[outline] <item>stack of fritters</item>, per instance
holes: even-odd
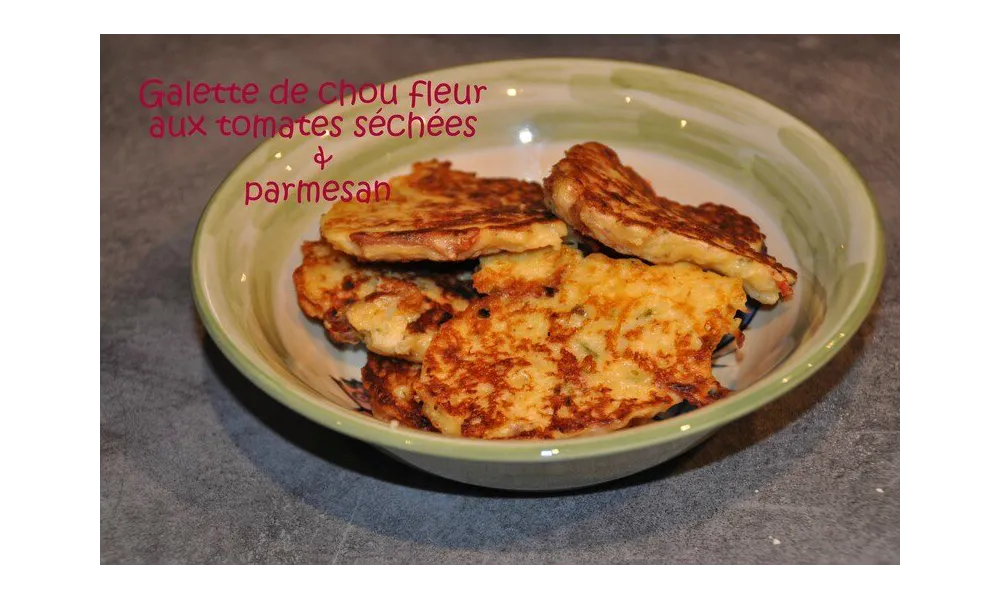
[[[567,437],[609,431],[645,423],[679,405],[701,407],[728,393],[711,373],[712,352],[726,334],[743,342],[736,313],[744,308],[748,295],[768,304],[790,295],[796,274],[763,252],[764,238],[755,222],[724,205],[687,206],[657,196],[649,185],[605,146],[593,142],[572,147],[541,184],[502,178],[484,178],[451,169],[449,162],[416,163],[411,174],[391,180],[392,200],[380,204],[339,204],[322,219],[322,241],[303,244],[304,261],[293,275],[301,307],[308,316],[321,320],[335,343],[365,343],[370,354],[361,376],[376,418],[447,435],[495,439]]]

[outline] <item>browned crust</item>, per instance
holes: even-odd
[[[361,248],[380,247],[417,247],[433,249],[435,258],[458,261],[476,257],[483,253],[476,250],[484,234],[492,232],[525,233],[529,232],[533,226],[541,222],[551,221],[551,219],[541,220],[532,217],[514,221],[509,219],[503,224],[483,224],[478,226],[451,229],[447,227],[475,225],[475,221],[497,221],[501,216],[495,213],[491,215],[471,215],[469,220],[451,225],[444,224],[422,230],[358,232],[350,234],[350,240]],[[505,250],[499,247],[493,250]],[[397,262],[407,262],[405,259]]]
[[[411,174],[392,180],[404,184],[408,189],[431,195],[444,197],[459,201],[472,201],[479,206],[484,220],[489,221],[489,209],[495,210],[500,214],[510,215],[517,221],[530,217],[552,219],[551,215],[544,206],[541,187],[538,183],[504,177],[500,178],[480,177],[474,172],[454,170],[450,161],[431,160],[414,163]],[[445,223],[460,225],[463,221],[443,215],[438,217]]]
[[[578,231],[624,253],[633,251],[612,238],[590,228],[580,217],[584,209],[612,216],[626,227],[630,226],[652,231],[669,231],[677,235],[717,247],[770,267],[776,272],[782,296],[790,296],[797,273],[765,253],[765,236],[753,220],[726,206],[709,203],[693,206],[685,205],[657,195],[651,185],[633,169],[623,164],[614,150],[596,141],[572,146],[544,180],[544,190],[547,204],[553,208],[552,196],[557,185],[570,186],[577,199],[559,215]],[[655,262],[654,257],[638,256]]]
[[[400,425],[421,430],[436,432],[438,431],[423,413],[423,404],[414,391],[414,386],[420,376],[420,365],[402,360],[385,357],[369,352],[367,362],[362,369],[362,382],[369,395],[373,416],[387,422],[397,421]],[[396,396],[392,391],[400,387],[406,388],[407,392],[402,398]]]
[[[302,245],[303,263],[293,271],[293,279],[300,307],[307,316],[321,321],[330,338],[337,343],[348,344],[356,344],[361,342],[360,335],[349,323],[343,310],[357,299],[354,290],[356,286],[371,278],[369,274],[362,270],[345,278],[337,284],[331,286],[318,301],[313,301],[308,293],[305,278],[306,268],[318,267],[327,262],[336,259],[335,252],[326,242],[318,242],[306,242]]]
[[[358,264],[354,259],[336,251],[324,241],[306,242],[302,245],[303,263],[292,273],[299,306],[307,316],[320,320],[332,341],[344,344],[356,344],[362,341],[360,334],[350,324],[345,314],[345,309],[359,300],[373,300],[382,295],[394,295],[401,298],[399,308],[421,314],[406,327],[410,333],[423,333],[433,331],[461,309],[456,306],[457,300],[467,300],[476,296],[470,280],[460,276],[473,267],[469,263],[445,266],[410,263],[411,268],[401,271],[398,265],[387,266],[374,263]],[[350,271],[341,279],[330,282],[320,298],[310,297],[305,279],[306,268],[319,267],[334,261],[345,261]],[[440,302],[428,297],[413,281],[419,277],[430,279],[442,289],[444,301]],[[369,282],[374,282],[375,290],[361,297],[359,290],[370,289]]]
[[[608,388],[585,387],[586,401],[578,405],[575,400],[584,386],[582,376],[596,368],[596,361],[589,355],[580,360],[565,348],[561,348],[557,361],[557,372],[565,387],[556,387],[546,400],[552,412],[548,427],[522,431],[511,439],[549,439],[608,429],[617,429],[644,422],[684,400],[696,407],[706,406],[729,393],[711,374],[711,353],[725,331],[718,327],[718,333],[708,334],[702,340],[701,349],[679,348],[678,354],[683,359],[673,362],[657,361],[629,349],[619,354],[618,358],[632,360],[652,375],[659,392],[646,399],[614,400]],[[442,398],[437,407],[462,421],[461,432],[463,437],[489,437],[490,432],[506,425],[508,421],[504,407],[495,399],[501,394],[517,395],[517,391],[509,383],[512,372],[530,365],[530,361],[520,357],[540,350],[526,341],[520,341],[509,352],[489,351],[493,334],[487,331],[486,319],[479,318],[478,311],[485,309],[500,319],[505,314],[533,309],[530,304],[511,297],[488,297],[475,301],[463,314],[463,320],[472,322],[472,337],[487,348],[482,354],[495,357],[488,363],[471,360],[461,351],[469,340],[455,329],[458,325],[443,327],[432,343],[433,350],[425,354],[424,369],[431,373],[447,368],[450,374],[449,381],[427,379],[417,386],[419,393]],[[567,339],[571,333],[561,326],[564,315],[551,313],[547,315],[553,342]],[[494,388],[494,396],[453,400],[465,394],[473,395],[475,386],[485,383]],[[564,393],[563,389],[575,389],[573,393]]]
[[[622,334],[631,307],[618,301],[607,301],[591,295],[584,303],[567,311],[558,301],[566,270],[574,264],[573,251],[566,249],[547,277],[532,281],[519,281],[480,271],[475,278],[477,289],[490,295],[473,301],[466,310],[441,328],[424,358],[422,376],[416,390],[425,399],[434,399],[433,406],[461,422],[462,437],[489,437],[510,422],[503,398],[516,399],[521,391],[510,384],[518,372],[533,365],[527,356],[545,356],[554,363],[559,385],[546,393],[548,426],[524,430],[509,437],[547,439],[621,428],[643,423],[682,401],[699,408],[724,397],[728,392],[711,373],[712,352],[724,335],[733,329],[733,310],[728,304],[705,314],[697,314],[688,306],[675,306],[674,310],[689,309],[679,320],[699,323],[700,333],[694,339],[678,338],[673,355],[650,355],[629,347],[618,349],[618,339],[640,331],[639,327]],[[574,354],[567,347],[576,330],[571,319],[574,314],[595,320],[618,323],[615,327],[605,331],[605,352],[610,353],[604,365],[628,360],[651,375],[653,390],[649,396],[617,400],[608,387],[585,382],[584,377],[599,367],[594,356]],[[528,312],[543,313],[548,333],[544,340],[512,337],[496,324]],[[652,269],[636,259],[628,259],[634,270]],[[613,261],[601,255],[588,260]],[[492,393],[479,392],[485,384]],[[554,303],[550,306],[543,302],[550,297]],[[435,413],[427,412],[433,422]]]

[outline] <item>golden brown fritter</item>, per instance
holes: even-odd
[[[396,265],[358,264],[353,258],[338,252],[324,242],[308,242],[302,245],[303,263],[294,272],[293,277],[300,306],[307,316],[321,320],[329,335],[336,342],[348,344],[363,342],[372,352],[419,362],[432,338],[442,324],[463,310],[475,293],[468,278],[472,265],[462,264],[446,267],[438,265],[411,265],[410,270]]]
[[[544,181],[546,204],[560,217],[582,234],[592,237],[618,251],[657,264],[689,262],[725,275],[741,279],[749,296],[767,304],[774,304],[782,297],[790,297],[796,278],[795,271],[783,266],[764,252],[764,236],[754,221],[729,207],[715,204],[685,205],[658,196],[648,182],[628,166],[623,165],[614,151],[600,143],[591,142],[571,147]]]
[[[397,421],[402,426],[436,432],[437,430],[423,413],[422,404],[413,389],[420,376],[420,365],[406,361],[385,357],[369,352],[367,362],[362,369],[362,382],[369,396],[373,416],[387,422]]]
[[[613,430],[644,422],[684,400],[697,408],[722,397],[727,392],[711,374],[711,353],[725,334],[740,336],[735,311],[744,308],[746,297],[739,280],[708,272],[690,264],[648,265],[636,259],[613,259],[598,253],[585,256],[571,247],[485,257],[474,279],[477,290],[486,294],[441,328],[425,355],[417,391],[424,404],[424,412],[443,434],[485,438],[556,438]]]
[[[458,261],[505,251],[517,252],[558,245],[567,231],[566,225],[545,208],[540,184],[508,178],[481,178],[472,173],[452,170],[450,162],[429,161],[414,164],[412,174],[390,179],[391,196],[389,200],[370,204],[346,203],[335,206],[324,216],[321,226],[322,236],[338,250],[365,260],[402,261],[426,260],[439,261]]]

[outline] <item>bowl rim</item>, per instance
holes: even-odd
[[[337,432],[385,448],[432,456],[484,462],[528,463],[573,460],[610,455],[710,434],[716,429],[754,411],[794,389],[833,358],[858,331],[874,305],[883,281],[886,257],[883,222],[873,195],[864,179],[846,157],[824,137],[803,121],[757,96],[722,82],[684,71],[629,61],[551,57],[545,58],[502,60],[467,64],[406,76],[387,83],[401,84],[415,78],[452,77],[463,71],[504,66],[515,68],[567,65],[614,66],[645,70],[651,73],[688,80],[695,84],[715,86],[758,103],[815,136],[823,153],[836,161],[855,179],[866,199],[874,231],[872,269],[849,301],[849,307],[836,323],[837,336],[792,363],[784,362],[746,389],[738,391],[725,399],[676,418],[599,435],[551,440],[485,440],[453,437],[402,428],[393,428],[382,422],[319,399],[314,399],[284,384],[281,378],[241,349],[223,327],[207,291],[208,284],[199,265],[206,225],[224,190],[230,186],[236,174],[256,155],[263,152],[271,140],[264,140],[245,156],[218,185],[202,212],[193,238],[191,255],[192,291],[197,312],[208,333],[226,358],[246,377],[269,396],[309,419]],[[324,106],[309,115],[334,108]]]

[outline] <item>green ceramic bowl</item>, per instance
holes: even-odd
[[[286,406],[338,432],[363,440],[407,463],[437,475],[481,486],[526,490],[554,490],[586,486],[619,478],[648,468],[680,454],[730,422],[778,398],[821,368],[856,332],[876,297],[883,273],[884,247],[880,222],[870,192],[846,159],[811,128],[768,103],[734,88],[690,74],[635,64],[589,60],[546,59],[487,63],[444,70],[399,80],[400,94],[406,94],[413,79],[488,85],[480,105],[447,109],[441,112],[478,117],[475,137],[429,138],[352,137],[349,126],[341,138],[271,138],[249,155],[219,187],[204,212],[195,237],[192,262],[194,297],[205,327],[227,357],[254,383]],[[297,306],[291,279],[302,240],[317,239],[319,219],[329,204],[244,204],[246,181],[371,180],[405,172],[412,162],[433,157],[452,160],[456,167],[489,175],[540,180],[571,144],[590,140],[603,141],[650,179],[660,193],[686,203],[717,202],[729,204],[755,218],[767,235],[769,252],[800,273],[793,300],[757,314],[742,351],[728,355],[714,372],[734,393],[723,401],[672,419],[606,435],[558,441],[489,441],[460,439],[391,427],[359,411],[354,399],[364,352],[338,349],[327,341],[320,325],[306,319]],[[331,106],[316,113],[343,115],[346,124],[372,109]],[[321,173],[313,158],[319,144],[336,157]]]

